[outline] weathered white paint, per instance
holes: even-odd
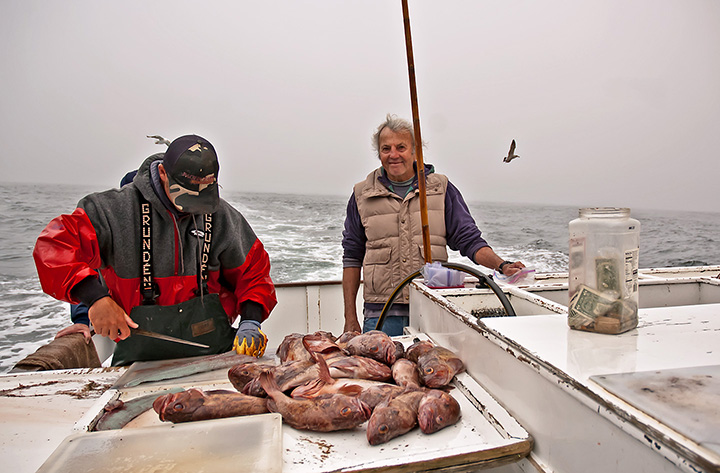
[[[657,302],[661,307],[641,309],[639,328],[620,335],[605,335],[569,330],[565,314],[546,314],[543,308],[538,308],[538,315],[486,318],[479,321],[470,314],[471,301],[465,300],[460,311],[456,302],[448,302],[450,291],[435,291],[414,283],[411,292],[411,327],[427,334],[438,343],[457,351],[468,367],[468,373],[497,398],[535,438],[535,446],[531,459],[553,472],[612,472],[717,471],[720,465],[718,456],[604,390],[589,378],[594,375],[720,364],[720,304],[707,302],[706,293],[715,293],[717,282],[708,278],[688,279],[683,277],[677,281],[654,279],[653,284],[672,288],[684,306],[663,307],[673,301],[666,298]],[[516,288],[505,288],[518,300],[523,291]],[[478,295],[478,306],[487,305],[485,295]],[[682,289],[681,285],[688,285],[687,295]]]
[[[605,472],[636,471],[644,472],[711,471],[716,459],[686,438],[640,412],[591,381],[589,376],[637,370],[667,369],[706,364],[720,364],[720,353],[718,340],[720,267],[640,270],[641,298],[640,327],[619,337],[570,331],[564,317],[563,291],[567,292],[567,274],[538,275],[532,286],[504,287],[521,317],[486,318],[479,322],[469,314],[475,302],[484,307],[501,307],[489,290],[434,291],[412,284],[412,327],[431,336],[434,341],[457,351],[469,367],[466,379],[481,384],[484,393],[508,408],[510,419],[518,419],[521,431],[527,430],[536,442],[532,455],[514,464],[488,470],[496,473]],[[0,375],[0,456],[4,469],[15,473],[34,472],[66,437],[84,428],[113,394],[106,390],[126,370],[114,368]],[[272,353],[287,333],[326,330],[338,334],[343,329],[342,288],[339,281],[282,286],[278,288],[278,306],[263,327],[270,339],[268,353]],[[196,382],[221,386],[221,381],[199,377]],[[356,303],[361,314],[361,296]],[[557,300],[544,295],[557,294]]]

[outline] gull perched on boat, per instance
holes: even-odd
[[[167,140],[161,136],[157,135],[147,135],[146,134],[147,138],[156,139],[155,144],[164,144],[168,147],[170,145],[170,141]]]
[[[508,155],[503,158],[503,162],[508,163],[509,163],[512,159],[520,157],[519,156],[514,154],[516,146],[516,143],[514,139],[513,139],[511,143]]]

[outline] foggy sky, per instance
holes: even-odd
[[[85,183],[101,189],[116,186],[120,178],[150,154],[164,150],[144,135],[159,134],[169,139],[188,133],[200,134],[214,143],[220,158],[220,182],[225,190],[350,195],[352,185],[380,164],[370,146],[370,135],[389,112],[412,120],[400,0],[164,1],[78,1],[0,0],[0,182]],[[592,206],[718,211],[720,107],[720,2],[713,0],[466,1],[409,0],[425,162],[447,175],[469,201],[497,201]],[[508,164],[501,162],[512,139],[517,139],[517,159]]]

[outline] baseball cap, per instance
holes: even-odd
[[[184,135],[174,140],[168,147],[163,159],[163,166],[167,174],[169,182],[169,198],[180,211],[193,214],[212,213],[216,211],[219,204],[219,193],[217,179],[219,166],[215,149],[209,141],[197,135]]]

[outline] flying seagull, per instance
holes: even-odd
[[[514,139],[513,139],[509,150],[508,155],[503,158],[503,162],[508,163],[509,163],[512,159],[520,157],[519,156],[514,154],[516,146],[516,143]]]
[[[147,135],[146,134],[147,138],[156,139],[155,144],[164,144],[168,146],[171,144],[170,141],[167,140],[161,136],[157,135]]]

